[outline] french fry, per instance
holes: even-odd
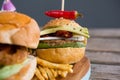
[[[72,73],[73,73],[73,69],[72,68],[67,72]]]
[[[46,72],[45,69],[42,68],[44,67],[38,66],[39,70],[44,78],[47,80],[48,80],[48,77]]]
[[[32,80],[39,80],[35,74],[34,77],[33,76]]]
[[[64,78],[67,76],[68,72],[69,71],[61,71],[61,77],[65,77]]]
[[[39,69],[37,67],[36,70],[35,74],[39,80],[45,80],[39,71]]]
[[[37,63],[42,66],[55,69],[59,69],[67,71],[72,72],[71,70],[73,66],[68,64],[58,64],[49,62],[45,60],[43,60],[37,57]]]
[[[54,76],[55,77],[57,77],[57,71],[51,68],[52,69],[50,69]]]
[[[64,78],[65,77],[67,76],[68,72],[69,71],[57,70],[58,75]]]
[[[57,70],[58,75],[61,75],[61,70]]]
[[[55,78],[51,71],[47,68],[44,68],[46,71],[48,75],[49,79],[50,80],[55,80]]]

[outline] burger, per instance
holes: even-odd
[[[30,55],[30,50],[37,48],[39,41],[40,32],[39,27],[36,21],[32,18],[24,14],[16,12],[4,11],[5,12],[0,12],[0,80],[31,80],[34,74],[36,66],[36,58]]]
[[[47,24],[43,26],[43,28],[40,33],[41,36],[37,51],[37,56],[42,59],[55,63],[64,64],[73,64],[79,61],[83,58],[85,54],[85,50],[87,42],[87,38],[89,38],[89,36],[88,29],[84,27],[81,26],[73,20],[62,18],[55,18],[57,19],[50,20]]]

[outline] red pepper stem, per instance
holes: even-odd
[[[83,18],[83,14],[79,13],[77,13],[76,17],[80,17]]]

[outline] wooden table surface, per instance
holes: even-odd
[[[120,80],[120,29],[90,29],[89,31],[91,36],[88,41],[88,43],[86,53],[87,57],[90,59],[91,63],[92,72],[90,80]]]

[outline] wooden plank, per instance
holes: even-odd
[[[120,37],[120,28],[118,29],[89,29],[89,34],[90,32],[91,37]]]
[[[120,65],[120,53],[106,52],[102,52],[90,51],[86,51],[86,54],[88,58],[89,58],[92,63],[96,63],[105,64],[115,64],[113,65],[117,64],[115,65]]]
[[[116,52],[120,52],[120,39],[112,38],[91,38],[88,40],[87,49],[87,50],[100,51],[108,51],[111,52],[109,51]]]
[[[92,70],[91,79],[89,80],[120,80],[120,29],[93,29],[89,30],[91,37],[88,41],[87,50],[86,49],[86,54],[91,61],[92,65]]]
[[[106,65],[96,64],[92,64],[92,69],[91,80],[120,80],[120,66],[114,65]]]
[[[84,58],[74,65],[73,72],[74,73],[69,73],[66,78],[58,79],[56,80],[80,80],[84,75],[85,77],[85,75],[88,71],[90,66],[90,62],[88,58],[86,57],[84,57]]]

